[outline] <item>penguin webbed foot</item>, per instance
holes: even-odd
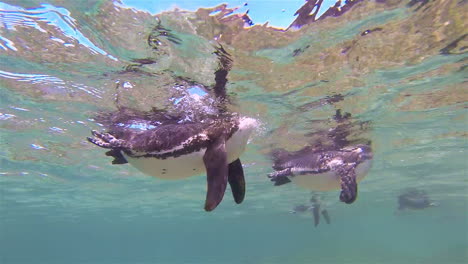
[[[92,129],[92,133],[93,137],[87,137],[87,140],[92,143],[100,147],[110,149],[123,148],[124,144],[124,141],[116,138],[115,137],[108,133],[102,133]]]
[[[331,223],[331,219],[329,215],[327,210],[325,209],[323,209],[321,213],[327,224],[330,224]]]
[[[117,165],[129,163],[128,162],[125,158],[120,150],[116,149],[112,149],[104,154],[106,154],[106,156],[110,156],[114,158],[114,159],[112,162],[112,164]]]
[[[357,184],[356,179],[355,166],[353,165],[346,165],[344,166],[338,170],[338,174],[340,175],[341,187],[340,199],[341,201],[347,203],[345,204],[350,204],[354,202],[356,200],[357,196]]]
[[[204,210],[207,211],[211,211],[215,209],[222,200],[227,186],[228,180],[228,170],[227,155],[225,147],[225,138],[218,138],[210,145],[208,147],[204,154],[203,159],[207,173],[207,192]]]
[[[245,197],[245,189],[246,191],[245,183],[245,179],[241,161],[239,158],[228,165],[228,182],[231,188],[232,193],[233,195],[234,201],[238,204],[242,203]]]
[[[292,169],[288,168],[283,170],[273,172],[268,174],[268,179],[269,177],[270,181],[274,182],[274,186],[278,186],[291,182],[291,181],[287,176],[291,175],[291,170]]]

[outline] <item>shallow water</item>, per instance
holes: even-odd
[[[159,24],[154,16],[107,1],[91,1],[88,6],[53,1],[42,5],[37,1],[0,1],[0,263],[369,263],[466,263],[468,259],[468,187],[466,162],[467,124],[466,61],[467,1],[361,1],[341,16],[327,18],[287,32],[261,26],[245,28],[241,19],[209,16],[210,11],[166,13],[157,16],[172,37],[159,36],[154,28]],[[234,59],[227,88],[234,111],[257,118],[262,123],[242,157],[247,183],[247,199],[240,205],[234,204],[228,189],[221,205],[210,214],[202,210],[207,182],[203,175],[180,181],[165,181],[146,176],[127,165],[113,166],[102,150],[86,142],[91,130],[100,128],[92,118],[98,110],[114,108],[116,82],[123,87],[122,103],[142,109],[168,106],[177,91],[169,90],[170,71],[208,86],[213,85],[216,58],[213,54],[216,37]],[[369,121],[369,130],[360,136],[371,140],[374,151],[373,166],[368,176],[360,183],[358,200],[350,206],[338,201],[338,191],[322,194],[333,222],[313,227],[312,214],[289,214],[294,206],[308,201],[310,193],[291,184],[275,188],[266,176],[272,169],[268,153],[277,146],[296,151],[307,143],[307,133],[333,124],[312,122],[330,118],[338,108],[351,113],[356,120]],[[423,189],[439,206],[416,211],[397,212],[397,197],[408,188]],[[344,100],[328,105],[324,97],[343,94]],[[149,35],[162,42],[156,49],[148,45]],[[140,65],[135,59],[151,58],[156,63]]]

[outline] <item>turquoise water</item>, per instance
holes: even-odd
[[[90,1],[87,6],[56,1],[41,5],[38,1],[3,1],[0,9],[0,263],[357,263],[466,263],[468,259],[468,188],[466,158],[467,133],[466,2],[454,1],[416,2],[409,6],[409,1],[362,1],[340,17],[329,17],[296,30],[284,32],[260,26],[245,29],[239,19],[225,20],[191,12],[165,13],[159,16],[162,25],[182,43],[177,44],[153,31],[159,21],[149,13],[125,8],[112,1]],[[202,175],[181,181],[164,181],[144,175],[129,165],[114,166],[104,152],[86,141],[91,129],[100,129],[92,117],[98,110],[113,109],[116,83],[122,84],[122,104],[146,109],[152,106],[165,107],[173,94],[168,87],[171,72],[209,86],[213,84],[216,57],[212,53],[216,37],[232,56],[233,66],[227,87],[233,110],[257,119],[262,123],[242,156],[247,184],[246,200],[237,206],[228,191],[222,203],[212,213],[203,211],[207,179]],[[350,205],[339,202],[337,190],[321,194],[333,221],[314,228],[312,214],[290,214],[292,208],[309,200],[311,193],[292,184],[276,187],[267,179],[272,163],[267,153],[278,147],[296,150],[308,143],[307,133],[332,126],[333,122],[311,122],[330,118],[338,108],[350,113],[356,120],[369,121],[369,130],[359,136],[372,140],[374,152],[373,168],[360,184],[358,201]],[[408,188],[423,189],[438,206],[420,210],[397,212],[397,197]],[[344,100],[333,104],[317,103],[320,99],[336,94],[344,94]],[[148,38],[152,33],[161,43],[156,50],[148,45]],[[157,63],[140,65],[134,59],[150,58]]]

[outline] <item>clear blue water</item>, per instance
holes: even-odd
[[[147,39],[158,22],[150,14],[122,7],[110,1],[91,1],[88,6],[54,0],[42,5],[37,1],[15,1],[0,2],[0,263],[357,263],[466,263],[468,259],[468,188],[466,158],[467,132],[466,1],[422,1],[408,7],[409,1],[363,1],[341,16],[327,18],[294,31],[283,32],[260,26],[246,28],[225,20],[221,21],[192,12],[166,13],[159,16],[162,25],[183,42],[179,46],[160,36],[162,43],[156,51],[148,46]],[[98,110],[114,108],[116,81],[124,87],[123,103],[143,109],[153,106],[165,106],[171,98],[167,70],[206,85],[212,85],[216,59],[213,53],[214,37],[231,53],[234,64],[227,88],[233,102],[232,110],[258,119],[261,123],[242,157],[247,183],[247,197],[241,205],[234,204],[228,190],[220,206],[208,214],[203,209],[207,181],[203,175],[180,181],[165,181],[144,175],[128,165],[113,166],[102,150],[85,141],[91,130],[100,128],[92,118]],[[311,214],[290,214],[292,208],[309,200],[310,192],[292,184],[276,187],[267,179],[272,163],[267,154],[274,148],[298,149],[308,143],[304,134],[331,124],[316,126],[310,121],[329,118],[338,109],[349,112],[358,120],[369,121],[370,130],[361,136],[371,139],[375,158],[370,173],[359,185],[359,199],[350,206],[338,201],[338,190],[322,194],[333,222],[314,227]],[[420,210],[397,212],[397,197],[408,188],[423,189],[439,206]],[[345,95],[345,99],[332,105],[313,103],[337,93]],[[157,63],[139,66],[131,60],[151,57]],[[381,27],[366,35],[361,32]]]

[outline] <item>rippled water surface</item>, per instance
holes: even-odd
[[[467,2],[455,0],[401,1],[350,1],[349,7],[317,21],[298,23],[286,31],[260,25],[247,27],[241,16],[213,12],[218,9],[200,9],[195,12],[175,11],[154,15],[127,7],[116,1],[86,1],[87,6],[71,1],[40,1],[13,0],[0,3],[0,263],[344,263],[466,263],[468,259],[468,189],[466,157],[467,133]],[[247,184],[246,200],[239,206],[234,203],[229,192],[216,210],[208,213],[203,210],[207,179],[202,175],[179,181],[165,181],[144,175],[129,165],[113,165],[103,151],[86,141],[91,129],[101,129],[93,117],[98,111],[115,109],[116,87],[120,87],[120,103],[143,110],[171,107],[183,91],[173,86],[173,76],[180,76],[209,87],[213,85],[217,59],[213,52],[220,43],[231,55],[233,63],[227,87],[232,110],[259,120],[261,124],[242,156]],[[369,126],[360,136],[371,141],[374,152],[373,166],[365,180],[360,183],[358,200],[350,205],[339,202],[337,190],[321,194],[332,220],[330,225],[323,223],[314,227],[311,213],[290,214],[292,207],[309,201],[311,193],[292,184],[276,187],[267,179],[272,163],[268,155],[274,148],[299,149],[312,140],[306,134],[335,125],[331,118],[338,108]],[[398,196],[409,188],[423,190],[437,206],[419,210],[398,211]]]

